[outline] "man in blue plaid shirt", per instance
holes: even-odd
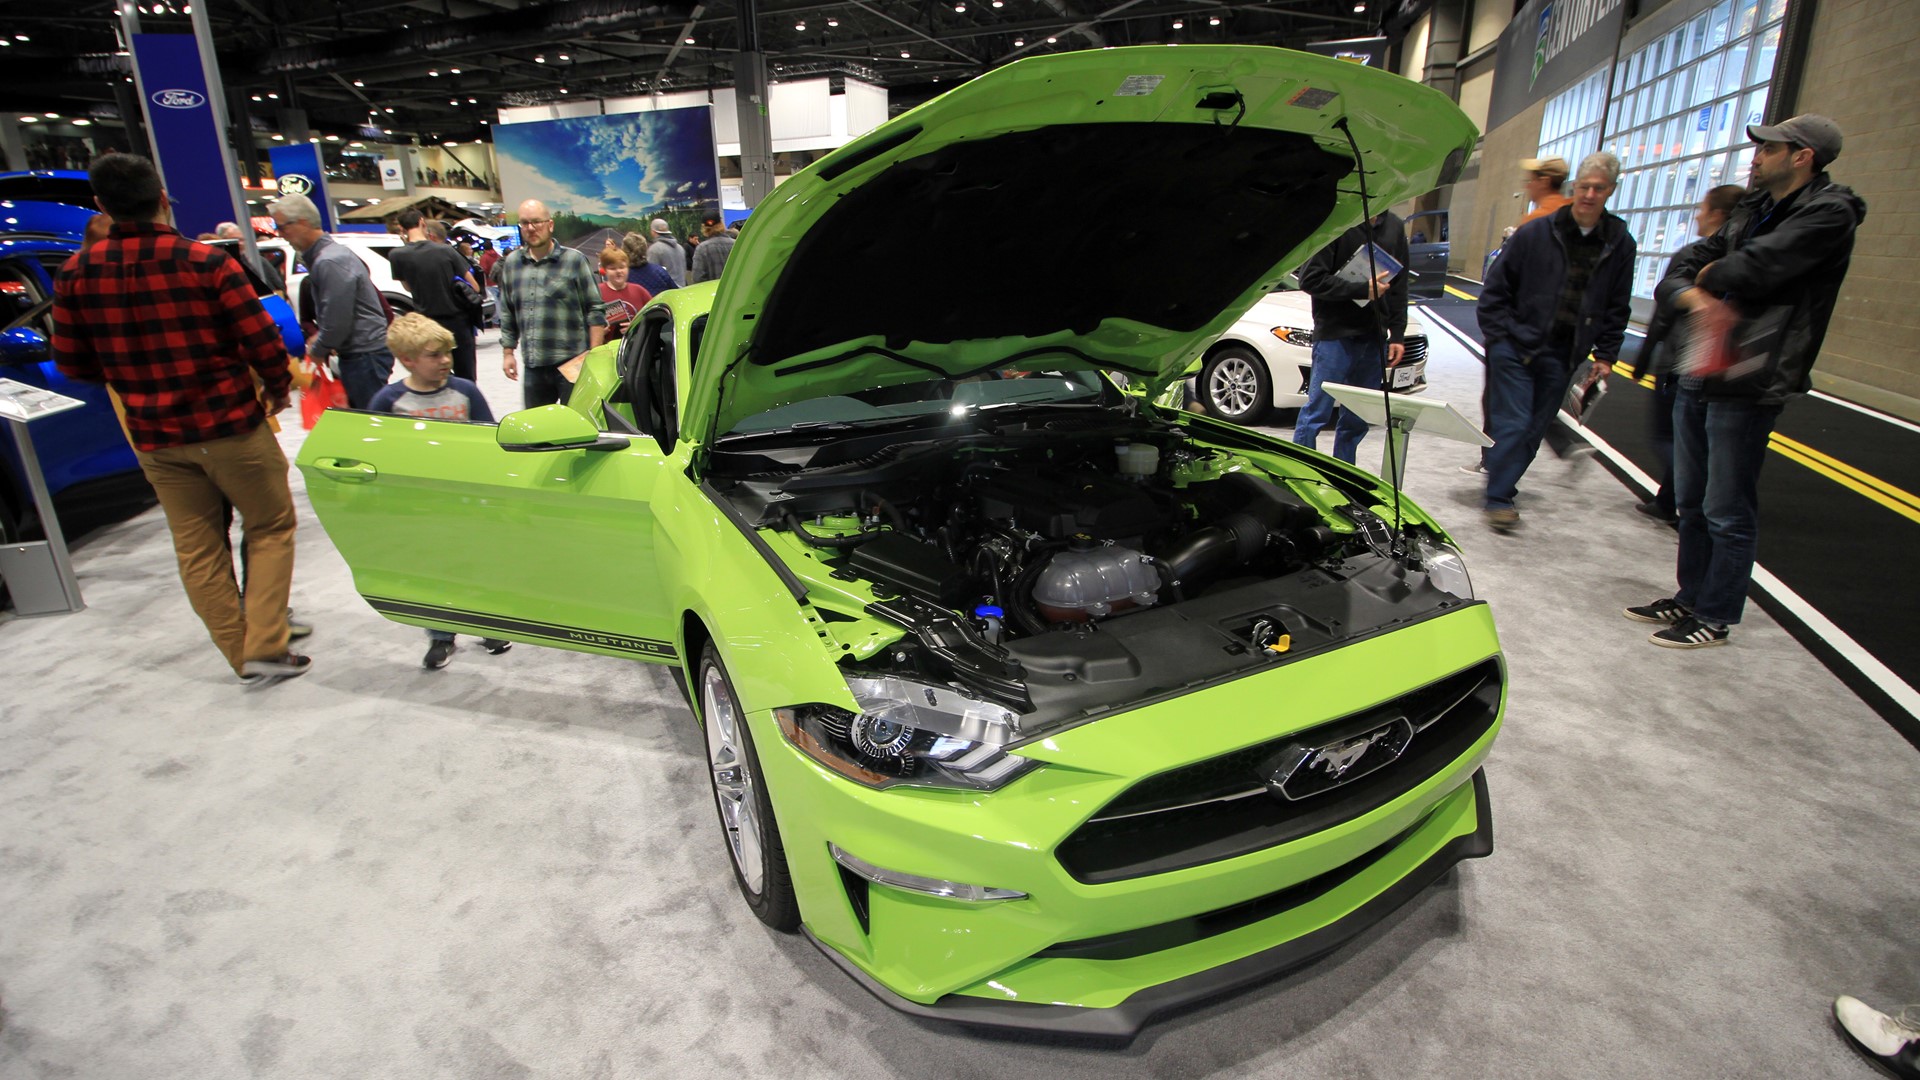
[[[498,305],[505,376],[522,382],[524,408],[562,402],[569,386],[559,368],[604,341],[606,332],[604,310],[591,264],[582,253],[554,243],[552,215],[542,201],[530,198],[518,207],[518,222],[524,243],[502,261],[496,272],[501,291]]]

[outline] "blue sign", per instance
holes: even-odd
[[[146,97],[145,110],[162,180],[173,210],[176,227],[188,237],[213,230],[219,222],[245,220],[242,209],[234,205],[228,170],[231,151],[217,124],[209,100],[209,90],[195,38],[188,34],[135,34],[131,50]]]
[[[286,146],[277,146],[270,149],[269,156],[280,195],[300,194],[309,197],[318,207],[324,229],[331,231],[335,228],[332,205],[328,193],[318,144],[299,143]]]

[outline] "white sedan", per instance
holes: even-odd
[[[1210,415],[1241,424],[1257,424],[1270,408],[1297,408],[1305,403],[1312,363],[1311,299],[1304,291],[1277,291],[1261,299],[1203,353],[1203,364],[1195,381],[1195,393]],[[1416,393],[1426,389],[1425,371],[1428,343],[1424,325],[1410,314],[1404,338],[1405,355],[1401,364],[1389,369],[1389,385],[1395,392]]]

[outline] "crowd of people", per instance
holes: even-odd
[[[168,199],[153,164],[139,156],[109,152],[90,165],[97,204],[111,218],[59,272],[53,307],[53,355],[67,378],[108,385],[124,412],[126,431],[167,518],[185,593],[223,659],[242,681],[259,683],[305,674],[313,662],[289,647],[305,630],[288,611],[296,514],[273,417],[287,407],[297,370],[240,264],[223,250],[188,240],[171,227]],[[1749,190],[1708,192],[1695,220],[1703,239],[1674,256],[1657,290],[1656,335],[1639,363],[1672,386],[1670,495],[1680,541],[1674,594],[1625,611],[1628,617],[1661,626],[1651,640],[1676,649],[1723,644],[1742,614],[1757,541],[1757,479],[1769,433],[1786,402],[1806,391],[1866,205],[1827,174],[1843,140],[1831,119],[1805,115],[1748,129],[1755,146]],[[537,199],[518,207],[523,244],[505,256],[449,246],[442,223],[401,215],[408,242],[391,260],[420,310],[394,318],[359,258],[330,240],[311,199],[288,194],[268,207],[281,233],[303,254],[315,307],[306,360],[339,373],[352,408],[488,423],[494,414],[475,381],[471,312],[482,279],[498,291],[503,370],[531,408],[563,399],[562,367],[623,330],[654,293],[720,276],[734,239],[719,218],[708,218],[691,256],[662,220],[601,250],[598,263],[554,240],[552,213]],[[1569,390],[1602,377],[1618,359],[1627,324],[1635,239],[1606,205],[1618,182],[1619,161],[1601,151],[1570,170],[1556,158],[1523,163],[1539,190],[1486,281],[1477,312],[1486,343],[1486,425],[1495,442],[1484,460],[1486,521],[1502,533],[1518,529],[1517,489]],[[1310,447],[1333,416],[1323,383],[1334,380],[1379,388],[1382,371],[1401,360],[1406,284],[1389,271],[1341,273],[1369,241],[1404,264],[1407,239],[1398,219],[1387,213],[1346,233],[1302,267],[1301,284],[1314,300],[1313,382],[1294,440]],[[1920,1014],[1886,1014],[1852,997],[1838,998],[1833,1014],[1852,1045],[1894,1076],[1920,1077]],[[1336,421],[1335,454],[1350,463],[1367,425],[1350,415]],[[453,635],[430,630],[425,667],[444,667],[453,653]],[[243,525],[238,576],[229,531],[236,511]],[[488,653],[505,652],[511,642],[484,638]]]

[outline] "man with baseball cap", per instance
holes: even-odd
[[[1628,618],[1666,625],[1650,639],[1667,648],[1694,648],[1723,644],[1742,614],[1758,544],[1758,477],[1771,431],[1786,401],[1805,393],[1853,250],[1855,232],[1867,213],[1864,201],[1825,173],[1841,152],[1842,132],[1830,118],[1806,113],[1772,125],[1754,125],[1746,129],[1755,145],[1748,194],[1721,231],[1678,256],[1657,289],[1658,299],[1690,314],[1695,335],[1712,326],[1733,326],[1734,362],[1720,371],[1682,375],[1674,408],[1676,509],[1679,515],[1678,590],[1673,596],[1625,610]]]
[[[689,273],[689,283],[695,283],[711,280],[718,280],[734,242],[734,238],[719,215],[711,213],[702,219],[702,240],[695,250]]]
[[[666,271],[676,287],[687,285],[687,256],[685,251],[675,239],[667,222],[663,219],[656,218],[650,222],[651,242],[647,249],[648,261]]]
[[[1548,216],[1572,200],[1562,193],[1570,171],[1569,162],[1559,157],[1521,159],[1520,167],[1527,175],[1524,190],[1532,205],[1532,209],[1524,214],[1515,226],[1524,225],[1533,220]]]

